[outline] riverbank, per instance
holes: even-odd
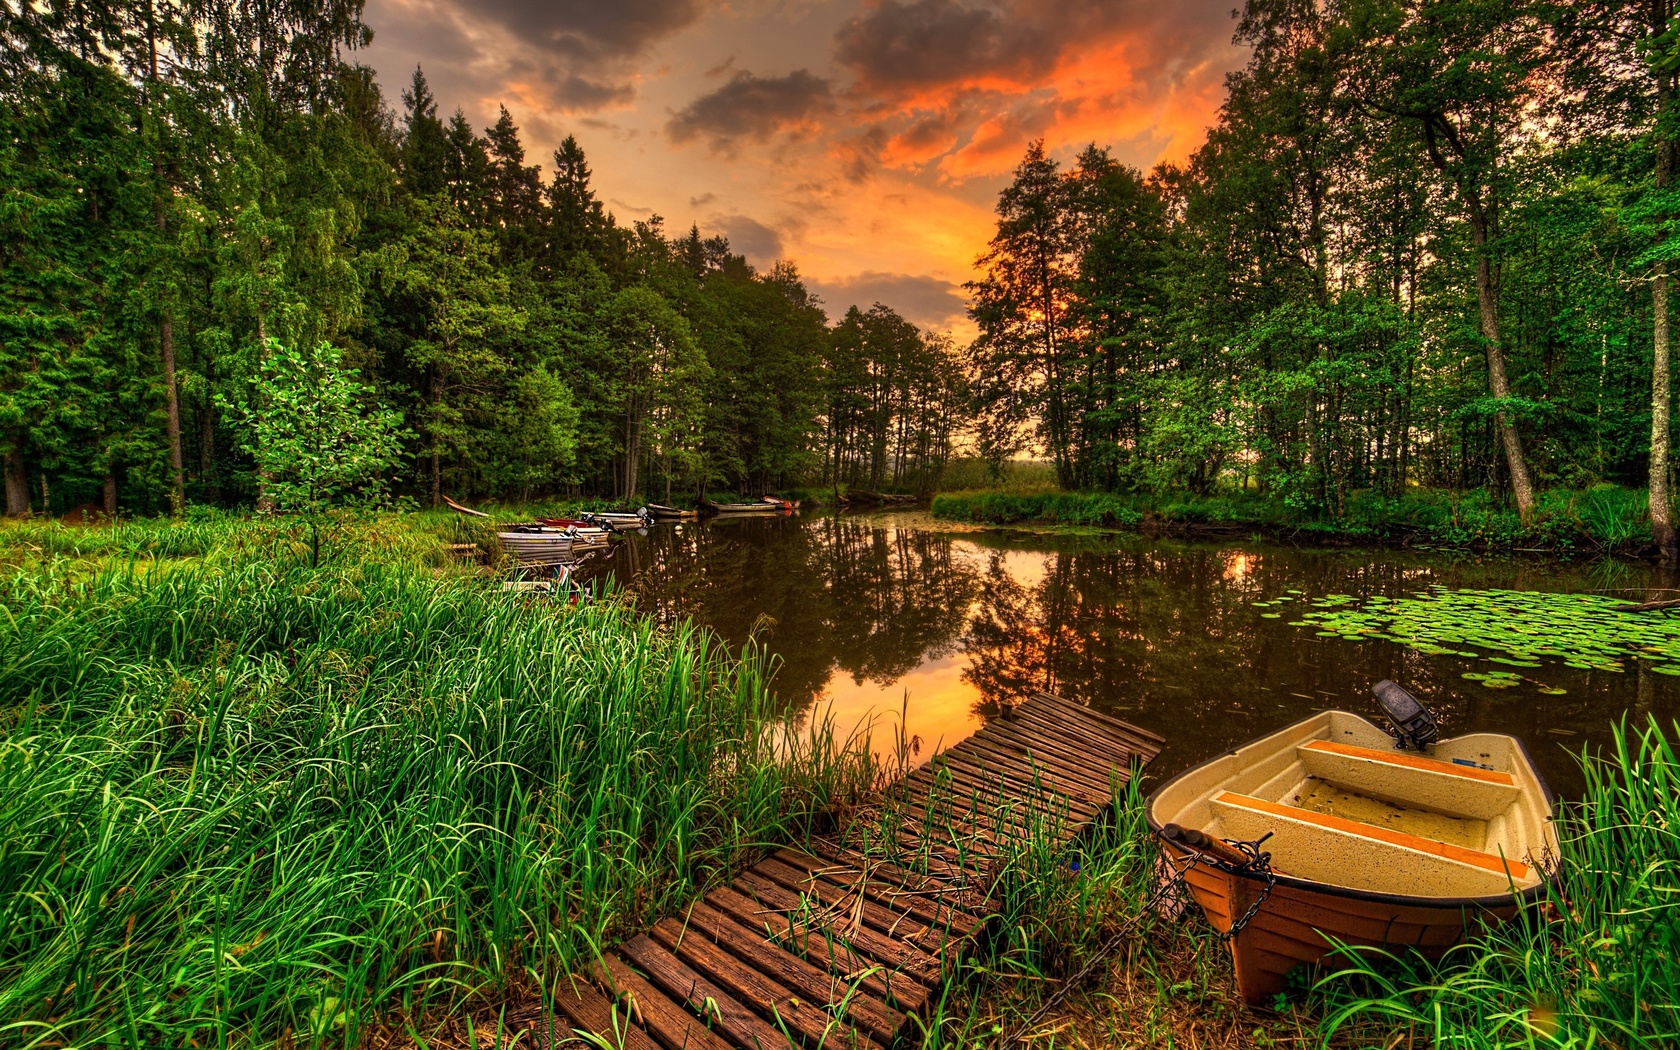
[[[1395,499],[1364,493],[1349,497],[1341,517],[1305,512],[1281,500],[1249,493],[1152,495],[992,489],[945,492],[933,497],[931,511],[936,519],[994,525],[1038,524],[1137,530],[1163,534],[1260,535],[1291,542],[1374,544],[1446,549],[1643,554],[1653,551],[1645,492],[1600,485],[1589,490],[1552,490],[1541,493],[1531,521],[1524,523],[1512,507],[1480,490],[1464,493],[1421,491]]]
[[[923,1047],[966,1047],[1014,1034],[1067,975],[1080,971],[1124,923],[1141,924],[1112,957],[1102,960],[1084,988],[1033,1026],[1019,1045],[1255,1048],[1409,1046],[1472,1047],[1496,1050],[1606,1046],[1630,1048],[1680,1045],[1680,772],[1680,725],[1663,726],[1653,721],[1616,732],[1616,746],[1603,755],[1584,758],[1585,797],[1559,803],[1559,873],[1543,906],[1432,963],[1402,951],[1391,955],[1350,953],[1261,1009],[1248,1009],[1237,995],[1227,950],[1192,903],[1180,919],[1139,911],[1156,889],[1155,847],[1148,833],[1140,790],[1119,797],[1106,824],[1065,850],[1043,851],[1025,843],[999,889],[1002,914],[992,953],[975,961],[925,1033]]]
[[[717,533],[720,561],[668,563],[675,581],[728,578],[718,601],[751,621],[770,614],[791,656],[772,694],[760,660],[728,658],[708,630],[658,627],[616,598],[575,609],[505,594],[443,552],[457,516],[429,512],[344,523],[315,571],[301,529],[232,515],[76,529],[38,521],[0,525],[0,897],[11,904],[0,938],[0,1045],[262,1045],[463,1046],[510,1001],[529,1001],[548,980],[758,857],[760,843],[798,841],[835,804],[860,799],[873,768],[855,743],[820,734],[795,755],[768,747],[813,637],[793,633],[804,614],[876,640],[873,648],[824,652],[822,666],[882,667],[890,644],[947,652],[951,637],[916,619],[975,604],[984,610],[970,673],[1001,696],[1015,667],[1054,668],[1068,694],[1142,706],[1149,680],[1176,690],[1126,716],[1184,742],[1213,723],[1243,739],[1286,718],[1285,688],[1317,706],[1395,670],[1359,664],[1392,644],[1318,637],[1254,607],[1286,593],[1421,587],[1418,554],[1381,576],[1354,552],[1231,555],[1210,545],[1156,544],[1122,559],[1109,541],[1055,540],[1083,551],[1023,577],[1046,591],[1036,600],[1007,576],[950,577],[994,565],[926,536],[883,537],[842,517],[735,522],[709,530],[653,530],[640,544]],[[1420,1045],[1648,1046],[1673,1037],[1680,943],[1680,783],[1671,733],[1607,746],[1608,761],[1591,764],[1564,842],[1570,872],[1550,910],[1438,965],[1355,966],[1319,987],[1304,983],[1272,1011],[1249,1011],[1234,994],[1226,951],[1197,916],[1150,925],[1025,1046],[1382,1046],[1407,1029]],[[946,992],[917,1040],[930,1047],[970,1047],[1016,1029],[1061,977],[1076,971],[1152,891],[1152,851],[1135,797],[1119,801],[1105,825],[1070,848],[1024,844],[999,889],[998,933]],[[1500,710],[1536,709],[1579,747],[1581,720],[1648,703],[1666,679],[1631,659],[1625,674],[1556,670],[1570,698],[1497,692]],[[1056,614],[1062,651],[1095,653],[1121,677],[1084,679],[1024,648],[987,672],[988,645],[1034,645]],[[1463,657],[1406,658],[1405,671],[1465,729],[1471,710],[1449,700]],[[1111,650],[1071,629],[1071,608],[1130,612],[1117,629],[1136,645]],[[818,565],[799,590],[737,589],[755,564],[777,581]],[[1239,653],[1284,653],[1274,665],[1233,664],[1208,647],[1213,636]],[[1561,569],[1550,563],[1499,586],[1550,587]],[[1148,576],[1175,556],[1156,548],[1183,548],[1183,575]],[[1539,751],[1547,730],[1510,726]],[[997,548],[996,566],[1017,556],[1018,536]],[[1213,680],[1262,682],[1221,694]],[[1588,691],[1587,674],[1626,689]],[[1310,678],[1297,659],[1337,670]]]
[[[763,842],[791,840],[869,787],[875,772],[866,750],[825,732],[787,733],[759,656],[732,656],[708,631],[685,625],[665,630],[614,599],[573,608],[513,596],[450,565],[435,534],[414,521],[388,517],[345,527],[317,570],[288,526],[239,518],[195,523],[133,522],[104,530],[25,524],[0,526],[0,901],[0,1043],[7,1045],[360,1045],[486,1007],[578,969],[601,943],[626,935],[693,896]]]

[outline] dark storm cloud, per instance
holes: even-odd
[[[925,329],[946,330],[966,316],[966,302],[959,285],[935,277],[869,271],[848,278],[828,281],[806,280],[808,287],[823,299],[831,320],[839,320],[852,305],[867,311],[876,301],[887,304],[913,323]]]
[[[993,75],[1021,81],[1044,73],[1072,50],[1121,33],[1148,39],[1150,53],[1186,59],[1210,42],[1222,47],[1229,38],[1231,0],[884,0],[844,24],[836,35],[836,58],[856,72],[861,89],[889,94],[963,83],[982,84]]]
[[[488,0],[478,0],[460,8],[474,18],[496,22],[530,44],[552,48],[564,54],[588,60],[627,58],[641,53],[649,44],[695,21],[702,9],[697,0]]]
[[[720,230],[729,242],[732,251],[747,258],[756,267],[767,268],[784,257],[781,236],[776,230],[745,215],[728,215],[714,218],[711,224]]]
[[[694,22],[701,12],[701,0],[621,0],[611,3],[564,0],[544,3],[537,0],[441,0],[413,5],[394,0],[368,0],[365,17],[376,33],[368,58],[388,77],[420,60],[446,109],[469,99],[505,97],[514,86],[528,104],[569,112],[588,112],[627,102],[634,96],[634,60],[654,43]]]
[[[812,117],[831,108],[832,100],[829,82],[802,69],[780,77],[759,77],[744,71],[738,72],[721,87],[692,101],[670,120],[666,129],[674,141],[684,142],[703,137],[708,138],[715,149],[728,149],[737,138],[766,139],[775,132],[800,126]]]

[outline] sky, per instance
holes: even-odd
[[[376,36],[359,59],[375,68],[393,106],[419,63],[445,114],[456,108],[485,129],[505,105],[521,128],[529,163],[545,164],[565,134],[575,134],[590,161],[595,191],[622,224],[659,215],[673,236],[697,224],[704,236],[722,234],[758,268],[791,260],[833,317],[880,300],[932,331],[968,332],[963,288],[993,231],[995,201],[1030,142],[1038,138],[1064,164],[1092,141],[1144,171],[1161,161],[1181,161],[1199,146],[1223,99],[1223,77],[1246,57],[1232,42],[1231,0],[519,0],[367,0],[364,17]]]

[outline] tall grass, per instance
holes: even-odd
[[[1381,960],[1356,955],[1324,984],[1331,1002],[1322,1027],[1328,1038],[1353,1021],[1375,1018],[1441,1046],[1487,1049],[1680,1046],[1680,761],[1664,728],[1654,720],[1631,736],[1618,725],[1610,755],[1583,757],[1587,781],[1583,801],[1559,806],[1561,867],[1545,908],[1460,946],[1436,964],[1396,956]]]
[[[1525,522],[1503,496],[1476,489],[1462,493],[1415,489],[1398,498],[1367,491],[1351,494],[1337,514],[1320,507],[1294,505],[1282,499],[1259,493],[1223,489],[1209,494],[1065,492],[1049,487],[1035,489],[993,488],[940,493],[931,504],[933,516],[952,520],[1005,525],[1026,522],[1091,526],[1128,527],[1151,521],[1170,526],[1220,526],[1289,535],[1406,542],[1439,547],[1608,551],[1636,549],[1652,541],[1644,491],[1602,484],[1585,490],[1551,490],[1540,493],[1534,510]]]
[[[0,1046],[350,1045],[393,1014],[417,1026],[428,1011],[546,987],[603,943],[677,904],[753,844],[788,836],[864,788],[872,774],[866,748],[848,748],[820,728],[790,750],[759,658],[733,659],[703,630],[661,631],[611,600],[572,609],[520,599],[404,561],[343,561],[312,571],[292,560],[257,558],[156,573],[125,565],[89,573],[55,562],[0,579]]]

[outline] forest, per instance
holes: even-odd
[[[916,326],[882,303],[831,319],[788,261],[758,272],[720,238],[668,233],[658,218],[621,225],[599,200],[582,146],[568,135],[544,168],[531,164],[509,113],[482,130],[435,98],[420,68],[393,100],[354,55],[372,38],[358,3],[248,5],[227,0],[7,4],[2,48],[0,430],[8,513],[57,512],[88,502],[139,512],[271,503],[275,450],[253,422],[273,413],[276,351],[323,363],[389,416],[383,467],[395,493],[434,507],[440,498],[649,497],[846,484],[928,493],[954,453],[979,452],[999,476],[1013,458],[1043,456],[1062,488],[1134,493],[1254,491],[1305,517],[1340,518],[1352,497],[1397,499],[1416,488],[1496,493],[1526,518],[1547,489],[1648,488],[1652,538],[1671,552],[1669,262],[1680,250],[1673,217],[1675,30],[1668,2],[1252,0],[1235,32],[1249,53],[1204,144],[1187,161],[1140,172],[1095,143],[1065,161],[1035,142],[998,198],[996,233],[968,288],[978,337],[967,347]]]
[[[997,231],[971,290],[980,339],[969,349],[980,448],[998,465],[1031,446],[1053,460],[1062,487],[1206,493],[1219,487],[1265,493],[1307,515],[1339,517],[1355,494],[1395,500],[1412,487],[1497,492],[1527,520],[1544,490],[1648,485],[1652,538],[1673,554],[1670,496],[1671,360],[1669,268],[1677,252],[1674,200],[1676,25],[1669,2],[1442,2],[1251,0],[1235,33],[1252,57],[1229,78],[1221,117],[1189,161],[1141,174],[1094,145],[1066,164],[1033,145],[999,200]]]
[[[968,403],[950,340],[923,333],[887,306],[850,310],[832,323],[788,262],[758,273],[721,238],[667,234],[659,218],[623,225],[601,205],[580,143],[568,135],[544,172],[528,160],[511,116],[481,131],[434,96],[421,69],[393,100],[353,55],[372,38],[358,2],[250,4],[225,0],[141,0],[137,2],[5,4],[0,14],[0,432],[8,514],[56,513],[90,502],[112,512],[181,512],[187,504],[272,506],[278,463],[307,452],[308,426],[277,437],[255,424],[282,413],[288,377],[323,374],[388,417],[370,465],[386,469],[394,493],[434,507],[441,497],[659,496],[721,488],[756,494],[805,479],[921,487],[938,477]],[[353,420],[335,439],[367,438]]]

